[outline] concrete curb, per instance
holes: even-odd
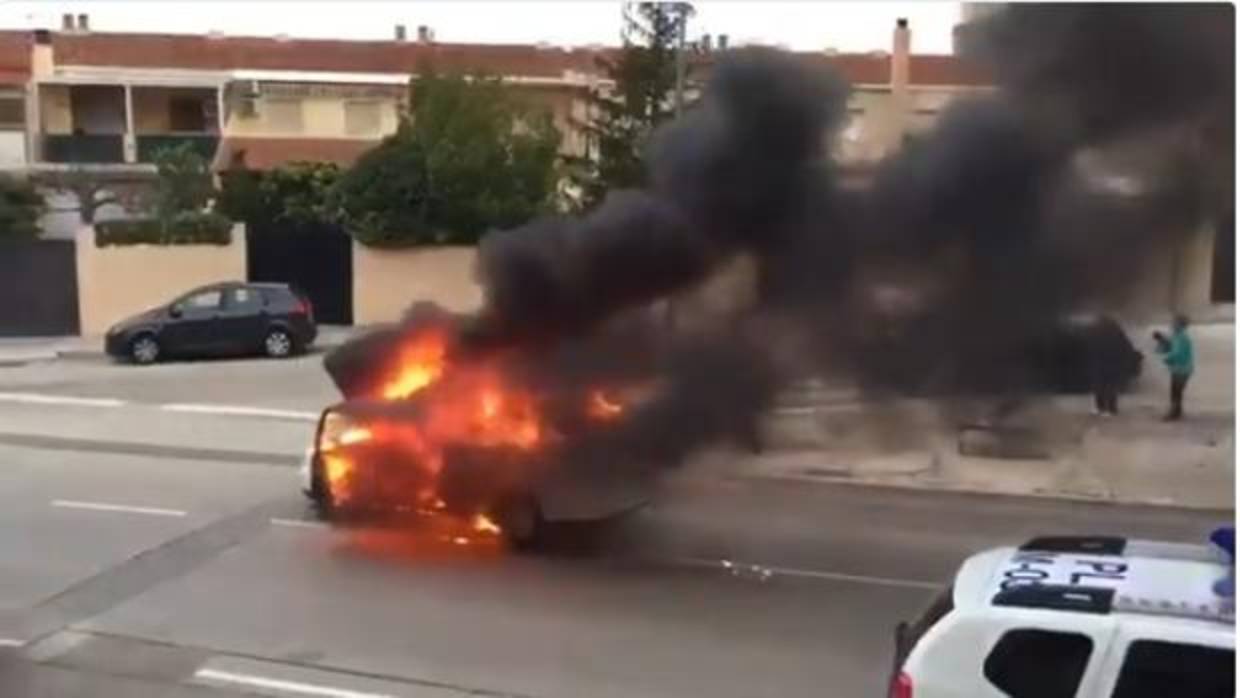
[[[68,348],[64,349],[45,349],[15,352],[0,352],[0,367],[16,367],[38,362],[53,361],[63,359],[106,359],[109,355],[101,348],[96,349],[88,348]],[[311,353],[326,351],[333,349],[343,344],[348,338],[324,342],[317,342],[311,346]]]
[[[5,354],[0,354],[0,367],[9,367],[20,366],[32,363],[44,361],[51,361],[59,358],[59,353],[54,351],[46,350],[44,351],[36,351]]]
[[[1168,498],[1116,498],[1101,494],[1097,495],[1066,492],[997,490],[946,482],[914,482],[862,476],[837,476],[827,475],[817,476],[782,473],[742,473],[729,476],[732,480],[754,480],[781,481],[801,484],[840,485],[863,487],[872,487],[979,495],[1039,499],[1048,499],[1117,505],[1131,505],[1203,511],[1231,511],[1214,506],[1174,501]]]

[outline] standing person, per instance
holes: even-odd
[[[1174,319],[1171,336],[1165,337],[1156,332],[1155,337],[1158,342],[1158,352],[1162,354],[1164,363],[1167,367],[1171,379],[1169,411],[1164,418],[1165,421],[1172,421],[1181,419],[1183,415],[1183,396],[1186,385],[1194,370],[1194,352],[1192,342],[1187,332],[1188,318],[1182,314],[1177,314]]]
[[[1125,361],[1131,352],[1130,345],[1122,329],[1111,318],[1099,316],[1087,329],[1089,358],[1090,380],[1094,395],[1095,407],[1094,413],[1100,416],[1109,417],[1118,415],[1118,395],[1125,380],[1127,367]]]

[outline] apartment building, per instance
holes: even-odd
[[[161,147],[187,141],[221,167],[240,165],[262,169],[293,160],[323,160],[347,164],[396,128],[411,76],[428,67],[444,72],[485,72],[502,77],[533,101],[550,109],[563,134],[565,152],[581,153],[585,144],[577,126],[586,115],[588,91],[606,83],[596,63],[606,47],[564,48],[545,45],[448,44],[436,41],[430,28],[420,26],[412,39],[398,25],[390,41],[352,41],[257,37],[104,33],[90,31],[88,15],[66,16],[60,31],[0,32],[0,163],[143,165]],[[951,98],[962,91],[987,89],[987,76],[952,56],[912,55],[910,30],[903,22],[894,30],[892,51],[845,55],[829,51],[799,53],[805,61],[838,69],[854,83],[853,120],[844,135],[841,155],[850,160],[871,161],[898,147],[904,133],[925,127]],[[694,71],[706,71],[722,41],[711,46],[708,38],[693,59]]]
[[[107,33],[91,31],[87,15],[66,16],[59,31],[0,31],[0,169],[87,166],[105,176],[151,176],[153,154],[170,144],[189,143],[218,168],[269,169],[292,161],[327,161],[346,166],[396,128],[410,77],[429,67],[442,72],[484,72],[501,77],[533,101],[549,108],[561,132],[565,153],[582,154],[588,145],[579,125],[587,115],[589,91],[607,84],[596,63],[612,49],[600,47],[565,48],[546,45],[494,45],[438,42],[429,27],[418,27],[412,37],[399,25],[387,41],[328,40],[275,37]],[[954,99],[994,88],[987,72],[955,55],[924,55],[913,52],[913,33],[905,20],[895,22],[889,50],[860,54],[827,50],[796,53],[809,64],[837,70],[853,84],[848,122],[835,146],[837,156],[860,183],[866,179],[872,164],[901,147],[906,137],[928,128]],[[1234,263],[1214,251],[1234,249],[1229,226],[1217,234],[1203,235],[1173,273],[1170,289],[1155,292],[1173,304],[1195,306],[1210,300],[1230,301],[1230,284],[1211,281],[1234,273]],[[727,41],[700,41],[691,61],[691,75],[703,78]]]

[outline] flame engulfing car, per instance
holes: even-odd
[[[501,532],[517,548],[537,545],[548,523],[599,521],[644,505],[651,478],[611,461],[596,448],[587,459],[576,446],[619,421],[635,392],[621,387],[582,387],[572,380],[546,381],[525,362],[490,353],[461,355],[449,330],[433,324],[419,329],[395,328],[366,336],[348,350],[329,356],[325,365],[347,399],[321,413],[314,443],[303,464],[303,489],[326,519],[333,520],[383,511],[460,517],[481,532]]]

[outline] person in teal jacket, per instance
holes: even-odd
[[[1179,313],[1174,319],[1172,332],[1170,338],[1155,332],[1158,349],[1169,372],[1171,381],[1170,396],[1170,408],[1164,419],[1168,421],[1179,420],[1183,415],[1183,396],[1186,385],[1194,370],[1194,351],[1192,342],[1187,332],[1188,318]]]

